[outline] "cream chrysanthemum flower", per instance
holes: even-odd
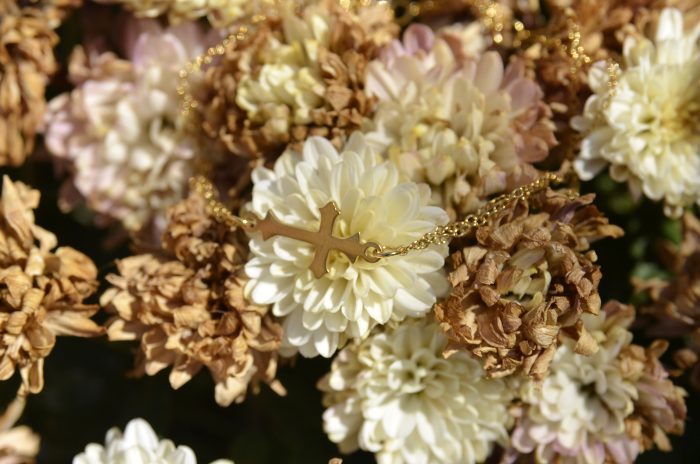
[[[664,200],[666,215],[679,216],[682,208],[700,202],[700,63],[700,25],[687,34],[683,30],[683,16],[678,9],[665,9],[661,14],[654,42],[644,38],[629,37],[624,44],[624,62],[614,91],[609,91],[608,84],[609,78],[606,62],[596,63],[589,73],[589,83],[594,93],[587,101],[583,115],[572,119],[572,127],[585,134],[579,157],[575,163],[576,171],[583,180],[589,180],[609,165],[612,178],[620,182],[627,181],[634,194],[642,193],[654,200]]]
[[[192,449],[186,446],[176,446],[171,440],[159,440],[151,426],[144,419],[133,419],[127,425],[123,433],[117,428],[112,428],[107,432],[105,446],[94,443],[88,444],[84,452],[76,456],[73,460],[73,464],[196,464],[197,460]],[[228,460],[217,460],[211,464],[234,464]]]
[[[447,291],[448,286],[443,267],[447,246],[439,246],[370,264],[360,257],[354,264],[344,255],[332,250],[328,262],[328,273],[317,279],[309,268],[314,252],[314,245],[284,237],[274,237],[266,241],[256,234],[250,243],[253,258],[245,267],[250,279],[245,292],[256,304],[273,304],[273,314],[285,318],[283,344],[287,352],[298,350],[306,357],[321,355],[328,358],[349,338],[365,338],[375,325],[427,313],[438,298]],[[258,167],[253,174],[254,187],[251,210],[262,218],[270,210],[284,223],[310,230],[318,230],[320,222],[319,209],[333,200],[340,212],[333,229],[334,236],[346,238],[359,233],[362,240],[386,246],[406,245],[447,220],[447,214],[440,208],[427,205],[430,199],[430,187],[403,180],[394,164],[384,161],[368,147],[362,134],[355,133],[340,153],[325,138],[311,137],[304,145],[303,154],[288,151],[278,159],[273,170]]]
[[[376,114],[365,129],[369,139],[407,175],[414,181],[430,183],[436,197],[435,202],[462,215],[477,208],[486,196],[507,189],[507,175],[523,164],[543,160],[555,141],[548,109],[542,100],[543,93],[535,82],[525,77],[524,63],[517,60],[506,66],[498,53],[492,51],[476,57],[466,54],[456,37],[436,35],[425,25],[412,25],[405,31],[402,42],[395,41],[386,47],[380,57],[369,64],[366,87],[369,95],[378,98]]]
[[[507,443],[507,430],[511,417],[507,410],[512,396],[502,379],[486,379],[478,362],[465,352],[460,352],[445,360],[442,355],[448,340],[431,317],[403,323],[394,329],[372,335],[367,340],[344,348],[333,363],[331,371],[318,385],[325,393],[324,429],[332,441],[338,443],[342,452],[351,452],[359,448],[376,453],[379,464],[480,463],[488,457],[495,443]]]
[[[525,413],[513,434],[513,447],[522,453],[530,453],[534,451],[537,462],[558,462],[570,464],[594,464],[606,462],[606,457],[613,456],[614,462],[631,463],[640,450],[638,444],[626,434],[626,419],[634,410],[639,393],[635,381],[627,376],[620,359],[621,351],[631,343],[632,335],[623,324],[605,323],[605,314],[597,316],[583,315],[587,328],[601,348],[593,355],[585,356],[574,353],[574,343],[568,339],[558,348],[550,367],[550,373],[541,384],[530,380],[522,386],[522,400],[528,405]]]
[[[306,8],[301,15],[296,15],[292,9],[285,9],[281,18],[285,41],[283,42],[273,37],[259,53],[258,59],[263,63],[256,76],[250,74],[244,75],[238,85],[236,99],[238,106],[247,112],[248,118],[254,122],[261,122],[269,119],[276,122],[270,129],[282,133],[288,132],[290,124],[311,124],[311,110],[321,107],[324,102],[326,87],[322,77],[318,54],[320,49],[329,46],[332,20],[330,9],[319,6]]]

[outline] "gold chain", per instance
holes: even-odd
[[[618,76],[620,68],[619,64],[613,60],[609,58],[607,65],[607,84],[608,90],[603,103],[603,109],[606,110],[608,109],[610,105],[612,100],[617,92],[618,82]]]
[[[464,237],[476,228],[486,225],[491,217],[503,211],[518,201],[525,201],[534,194],[543,190],[553,183],[559,183],[564,182],[560,177],[552,173],[547,173],[531,183],[517,188],[510,192],[499,196],[489,201],[474,213],[468,215],[462,220],[453,222],[443,226],[438,226],[433,230],[408,245],[392,248],[384,248],[374,253],[376,257],[381,258],[407,254],[407,253],[424,249],[431,245],[439,245],[446,244],[457,238]]]
[[[189,182],[191,191],[195,192],[203,198],[206,204],[206,208],[209,214],[216,220],[232,228],[242,228],[247,229],[251,228],[256,222],[248,220],[235,215],[222,203],[217,199],[218,193],[213,184],[205,176],[198,175],[191,178]]]
[[[515,189],[511,192],[492,199],[474,213],[467,216],[462,220],[453,222],[443,226],[436,226],[434,230],[425,234],[420,238],[409,244],[398,247],[384,247],[379,244],[379,249],[373,249],[369,256],[378,259],[401,255],[405,255],[410,252],[422,250],[431,245],[439,245],[446,244],[456,238],[463,237],[475,229],[486,225],[491,217],[503,211],[518,201],[527,201],[532,195],[545,189],[553,183],[562,183],[563,181],[560,177],[552,173],[546,173],[545,175],[530,183]],[[190,179],[190,188],[204,199],[206,203],[207,210],[214,219],[232,228],[243,228],[247,230],[255,230],[257,220],[242,218],[233,214],[226,206],[217,199],[217,191],[211,182],[203,176],[196,176]]]
[[[244,40],[247,36],[249,29],[246,25],[241,25],[236,31],[230,34],[219,43],[209,48],[203,53],[191,61],[187,62],[178,75],[179,79],[177,88],[177,92],[181,99],[181,116],[186,119],[198,105],[196,98],[192,94],[190,88],[190,76],[201,71],[204,66],[212,63],[215,58],[224,55],[229,45],[234,42]],[[252,18],[254,23],[262,21],[266,18],[261,15],[257,15]]]

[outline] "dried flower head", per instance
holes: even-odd
[[[487,196],[508,189],[508,175],[528,167],[534,170],[529,164],[546,159],[550,147],[555,144],[549,109],[542,100],[542,91],[535,82],[525,76],[524,63],[520,60],[513,61],[506,67],[497,52],[488,52],[479,56],[470,56],[452,29],[436,35],[426,25],[409,25],[401,42],[395,41],[386,47],[379,58],[368,66],[367,93],[378,99],[376,113],[365,129],[369,139],[413,181],[430,183],[435,197],[435,203],[458,215],[475,210]],[[475,34],[468,34],[461,39],[466,40]]]
[[[128,60],[117,58],[113,53],[87,54],[79,47],[73,54],[70,66],[70,77],[76,86],[72,92],[59,95],[50,102],[46,122],[46,144],[50,152],[73,174],[62,189],[61,206],[69,210],[83,201],[98,214],[101,225],[117,220],[131,233],[162,231],[165,209],[183,197],[192,168],[194,153],[192,141],[186,136],[177,93],[177,74],[184,63],[204,48],[203,30],[193,22],[163,29],[156,21],[129,19],[124,32]]]
[[[98,3],[109,4],[121,4],[137,17],[153,18],[166,14],[170,23],[175,24],[183,21],[199,19],[206,16],[211,23],[218,27],[224,27],[232,24],[237,20],[253,13],[265,5],[272,5],[276,0],[258,0],[254,1],[242,0],[94,0]]]
[[[575,163],[576,172],[584,180],[589,180],[608,166],[611,177],[618,182],[627,182],[633,194],[638,196],[642,193],[653,200],[663,200],[666,214],[675,217],[680,216],[684,207],[700,203],[700,104],[700,86],[696,85],[700,77],[700,24],[684,33],[682,12],[669,8],[662,11],[654,40],[632,36],[625,39],[623,67],[616,79],[617,85],[610,91],[608,65],[604,62],[596,63],[589,72],[588,79],[593,94],[587,101],[583,114],[572,119],[572,126],[584,135],[579,156]]]
[[[503,445],[507,444],[507,429],[512,421],[507,411],[513,395],[503,379],[487,379],[478,362],[466,352],[459,353],[447,359],[443,358],[442,353],[448,342],[432,317],[412,320],[375,332],[366,340],[346,346],[334,360],[330,372],[318,384],[324,395],[324,428],[331,441],[338,443],[341,451],[347,453],[360,449],[376,453],[377,461],[382,464],[444,464],[484,462],[497,443]]]
[[[272,15],[249,31],[244,39],[230,41],[221,62],[207,70],[205,91],[199,103],[199,114],[203,130],[211,137],[221,141],[233,154],[253,158],[263,156],[275,159],[290,143],[299,146],[310,134],[330,138],[338,148],[346,135],[360,126],[364,116],[372,111],[372,102],[364,94],[364,79],[367,62],[375,56],[378,47],[395,36],[397,27],[388,4],[366,6],[355,12],[346,10],[332,0],[323,0],[297,10],[287,7],[282,8],[279,15]]]
[[[565,193],[548,191],[531,199],[530,205],[518,204],[496,216],[490,224],[479,229],[476,234],[476,243],[453,254],[448,263],[453,290],[451,296],[435,306],[435,312],[451,342],[445,354],[467,349],[483,360],[485,371],[492,376],[505,376],[518,371],[539,379],[544,377],[557,346],[560,332],[576,340],[575,352],[589,354],[596,351],[596,344],[587,334],[580,318],[583,313],[597,314],[600,308],[600,298],[597,289],[601,274],[594,252],[589,250],[590,243],[601,238],[622,236],[622,230],[610,224],[592,204],[593,196],[587,195],[571,201]]]
[[[40,437],[36,434],[27,426],[15,426],[17,421],[23,413],[26,403],[26,393],[23,386],[21,386],[15,398],[8,406],[4,412],[0,417],[0,463],[5,464],[34,464],[37,455],[39,451]]]
[[[57,65],[53,53],[53,48],[58,39],[42,10],[38,8],[22,8],[15,0],[0,0],[0,165],[20,165],[33,150],[35,137],[42,120],[46,105],[44,94],[50,77],[56,70]]]
[[[670,280],[654,279],[646,281],[634,280],[637,289],[647,294],[651,300],[641,311],[655,316],[656,323],[651,330],[652,335],[668,338],[686,337],[690,344],[689,349],[676,353],[676,362],[682,370],[695,365],[692,375],[692,381],[695,386],[700,387],[700,366],[697,362],[700,351],[700,220],[690,213],[686,213],[683,218],[683,239],[679,246],[668,243],[664,244],[662,258],[667,268],[674,275]]]
[[[0,211],[0,380],[7,380],[19,369],[25,388],[31,393],[39,393],[43,387],[43,362],[53,349],[57,335],[67,335],[87,337],[103,334],[102,329],[89,319],[98,309],[97,305],[83,304],[84,300],[94,293],[97,287],[97,269],[88,257],[70,247],[61,247],[53,251],[57,241],[55,235],[41,228],[34,223],[33,211],[38,205],[40,193],[19,182],[15,183],[4,176]]]
[[[113,286],[102,295],[101,304],[114,315],[106,324],[110,340],[140,340],[141,348],[136,361],[135,374],[151,376],[171,365],[170,384],[176,389],[186,383],[203,367],[208,368],[214,380],[216,402],[223,406],[243,401],[249,384],[256,390],[260,381],[267,383],[279,394],[284,394],[284,389],[276,379],[277,351],[281,336],[281,328],[273,319],[267,307],[250,304],[243,296],[243,288],[247,280],[242,272],[248,253],[244,235],[209,218],[204,202],[197,194],[181,202],[169,210],[169,221],[163,241],[165,256],[146,254],[134,256],[118,261],[119,274],[106,278]]]
[[[575,352],[573,340],[567,340],[558,348],[551,364],[551,374],[540,383],[526,382],[521,389],[523,403],[517,412],[519,419],[512,436],[512,449],[508,454],[513,461],[519,453],[533,453],[537,462],[558,462],[564,464],[601,464],[611,462],[626,464],[634,462],[638,454],[656,445],[663,450],[670,450],[667,433],[679,434],[683,432],[686,410],[684,402],[685,392],[668,380],[668,374],[658,359],[666,347],[666,342],[656,342],[647,348],[631,344],[632,334],[627,330],[634,318],[634,308],[610,301],[599,316],[585,315],[584,319],[590,336],[598,342],[599,350],[591,356],[581,356]]]

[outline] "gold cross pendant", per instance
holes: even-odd
[[[276,217],[272,211],[268,211],[264,219],[258,221],[254,224],[250,224],[248,228],[250,232],[260,231],[264,241],[274,236],[282,236],[308,243],[315,246],[314,256],[309,268],[317,279],[328,273],[327,260],[331,250],[336,250],[344,254],[354,263],[360,256],[369,262],[377,262],[378,258],[369,254],[369,249],[381,250],[379,245],[373,242],[361,243],[359,233],[347,238],[338,238],[333,235],[333,226],[339,214],[337,207],[334,202],[330,202],[319,210],[321,214],[320,226],[318,231],[311,231],[291,226],[283,223]]]

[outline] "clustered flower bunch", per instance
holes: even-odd
[[[263,389],[299,402],[287,379],[311,357],[327,371],[320,379],[302,379],[320,391],[324,413],[312,417],[344,456],[361,449],[381,463],[633,463],[643,452],[684,447],[688,395],[697,395],[700,382],[700,11],[694,0],[458,0],[398,2],[367,0],[0,0],[0,165],[7,167],[0,196],[0,380],[20,376],[17,393],[0,420],[0,463],[35,462],[41,437],[20,421],[25,406],[52,381],[43,370],[59,336],[101,338],[115,349],[124,341],[135,352],[131,378],[167,374],[172,390],[209,376],[217,406],[235,408]],[[105,443],[73,450],[73,463],[197,463],[193,449],[159,437],[148,422],[138,418],[107,432]],[[83,253],[74,238],[60,236],[66,221],[96,236],[96,244],[118,252],[113,264]],[[50,232],[42,215],[54,200],[65,218]],[[60,188],[42,185],[31,166],[51,167]],[[376,253],[355,256],[339,243],[367,244]],[[446,225],[448,239],[432,233]],[[407,251],[376,255],[413,244]]]

